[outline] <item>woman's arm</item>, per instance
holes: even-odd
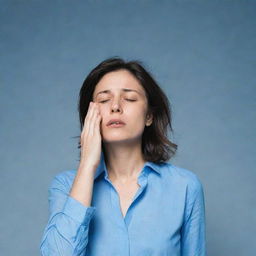
[[[54,179],[49,189],[49,201],[50,217],[44,232],[40,247],[42,256],[55,256],[59,255],[64,256],[86,256],[86,247],[88,243],[88,234],[90,221],[96,209],[95,207],[90,207],[94,182],[94,175],[100,160],[102,142],[101,141],[100,125],[102,117],[101,117],[98,104],[91,101],[84,122],[83,129],[81,135],[81,158],[79,167],[71,189],[70,191],[67,183],[64,178],[64,174],[57,175]]]
[[[49,206],[50,216],[41,241],[40,247],[41,255],[44,256],[56,256],[60,255],[65,256],[86,256],[86,248],[88,241],[89,224],[91,219],[95,212],[96,208],[89,205],[87,206],[70,196],[68,185],[64,178],[64,172],[54,177],[54,178],[48,191],[49,195]],[[87,183],[93,183],[93,176],[88,174],[88,178],[83,177]],[[91,196],[91,192],[87,194]],[[93,188],[90,185],[87,187]],[[89,198],[87,201],[90,202]],[[86,184],[84,184],[85,188]]]
[[[192,187],[190,193],[186,207],[185,219],[184,220],[181,231],[181,256],[206,256],[206,248],[205,225],[205,209],[204,194],[202,185],[196,177],[196,181],[193,185],[193,189]]]

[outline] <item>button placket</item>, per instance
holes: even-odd
[[[135,203],[141,195],[145,189],[147,185],[147,179],[148,175],[147,166],[145,166],[138,178],[138,183],[140,186],[140,187],[137,191],[132,201],[127,210],[125,217],[123,217],[121,210],[120,200],[119,195],[117,191],[109,178],[105,174],[105,179],[107,180],[110,185],[111,202],[112,206],[113,212],[118,219],[122,218],[121,219],[123,224],[125,224],[126,230],[128,227],[131,219],[132,209]]]

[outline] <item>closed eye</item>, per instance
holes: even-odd
[[[131,102],[133,102],[137,100],[131,99],[124,99]],[[104,100],[102,101],[98,102],[100,103],[104,103],[108,101],[109,100]]]

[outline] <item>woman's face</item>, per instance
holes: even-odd
[[[145,126],[151,124],[152,120],[151,116],[147,116],[147,98],[144,89],[132,74],[126,70],[119,70],[110,72],[103,76],[96,86],[93,95],[93,101],[98,103],[101,116],[102,116],[101,127],[101,133],[103,142],[136,142],[141,139]],[[122,127],[107,126],[107,123],[112,119],[119,119],[125,123]]]

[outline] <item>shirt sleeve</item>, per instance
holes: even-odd
[[[40,251],[42,256],[86,256],[86,247],[88,243],[88,238],[89,224],[95,212],[96,208],[92,206],[88,207],[85,206],[75,199],[69,196],[69,189],[67,183],[63,177],[63,173],[55,176],[48,190],[49,214],[49,219],[44,231],[40,246]]]
[[[185,216],[181,231],[181,256],[206,256],[206,247],[205,224],[205,209],[204,194],[202,185],[197,176],[193,185],[190,189],[190,195],[188,197],[186,205]]]

